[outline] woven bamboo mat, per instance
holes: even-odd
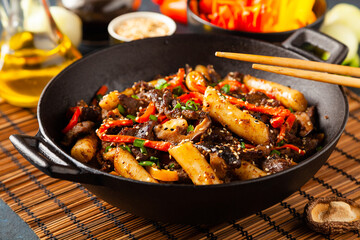
[[[25,160],[14,148],[8,139],[9,135],[18,133],[30,135],[36,135],[38,128],[35,109],[24,109],[15,107],[3,102],[0,105],[0,197],[30,226],[40,239],[177,239],[359,239],[360,235],[358,231],[335,235],[322,235],[309,230],[303,221],[302,215],[305,204],[312,198],[333,195],[345,197],[360,202],[360,97],[347,90],[350,106],[350,116],[344,133],[331,157],[312,179],[307,182],[300,190],[286,199],[271,207],[248,217],[217,225],[205,226],[201,225],[195,226],[160,223],[137,217],[120,209],[118,209],[99,199],[80,184],[51,178],[44,174]]]

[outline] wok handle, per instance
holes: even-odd
[[[65,180],[77,182],[90,184],[99,185],[99,182],[94,174],[90,173],[85,170],[83,170],[66,160],[67,157],[62,153],[56,150],[40,137],[36,136],[30,136],[26,135],[14,134],[9,137],[10,141],[23,157],[40,170],[46,174],[51,177],[58,178]]]
[[[294,32],[289,38],[282,42],[282,46],[285,48],[300,54],[311,60],[324,62],[337,64],[341,64],[345,58],[348,52],[348,48],[343,44],[336,40],[331,37],[309,28],[303,28]],[[326,60],[322,59],[310,51],[304,50],[304,45],[313,46],[319,50],[323,50],[329,53],[330,57]]]

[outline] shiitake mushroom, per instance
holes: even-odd
[[[311,201],[305,206],[304,212],[306,221],[308,226],[313,230],[320,233],[327,234],[342,233],[347,232],[352,230],[356,230],[360,229],[360,204],[348,199],[339,197],[326,197],[322,198],[318,198]]]

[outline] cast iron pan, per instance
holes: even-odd
[[[38,118],[40,130],[36,136],[14,135],[10,137],[13,144],[25,158],[49,176],[82,183],[87,188],[99,197],[113,205],[136,215],[164,222],[179,223],[217,223],[245,216],[268,207],[280,201],[296,191],[313,176],[328,158],[344,129],[348,114],[348,105],[345,95],[339,86],[291,78],[252,70],[251,64],[242,62],[218,58],[214,56],[215,51],[240,52],[298,58],[305,58],[285,48],[254,40],[237,37],[209,35],[176,35],[171,37],[148,39],[121,44],[90,55],[78,61],[63,71],[50,82],[42,94],[38,107]],[[147,183],[118,177],[105,173],[81,163],[71,157],[60,144],[62,128],[66,125],[65,112],[69,106],[73,106],[80,98],[89,101],[100,85],[107,84],[111,90],[116,89],[121,90],[132,85],[133,81],[150,80],[156,75],[174,73],[186,64],[193,66],[197,64],[212,64],[223,75],[230,71],[237,71],[276,81],[300,90],[304,93],[310,105],[317,105],[321,129],[327,136],[322,150],[294,167],[277,174],[257,179],[220,185],[204,186],[160,184]],[[313,35],[309,39],[321,42],[322,47],[331,49],[332,61],[341,61],[346,53],[346,47],[313,31],[301,33]],[[289,39],[286,45],[290,46],[298,36],[293,39]]]

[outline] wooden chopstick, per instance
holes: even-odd
[[[238,60],[273,65],[277,66],[269,66],[257,64],[253,64],[253,68],[256,69],[276,73],[295,77],[307,79],[329,83],[347,86],[360,88],[360,79],[345,76],[333,75],[334,74],[346,75],[360,77],[360,68],[352,67],[320,62],[288,58],[268,56],[257,55],[226,52],[216,52],[215,56]],[[311,71],[298,70],[300,69],[313,70]],[[326,73],[319,73],[324,72]]]
[[[328,83],[336,84],[351,87],[360,88],[360,79],[344,76],[326,73],[313,71],[304,70],[296,69],[281,67],[266,65],[258,64],[254,64],[253,63],[252,68],[265,71],[284,75],[301,78],[305,79],[318,81]]]
[[[216,52],[215,54],[216,56],[226,58],[238,60],[250,62],[266,64],[293,68],[309,70],[324,72],[336,74],[347,75],[351,76],[360,77],[360,68],[358,68],[333,64],[313,61],[288,58],[268,56],[248,54],[237,53],[225,52]]]

